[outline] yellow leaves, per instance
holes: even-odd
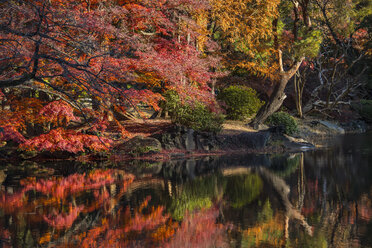
[[[136,82],[140,83],[144,83],[148,85],[159,87],[162,85],[160,85],[162,80],[161,79],[155,72],[143,72],[136,78]]]
[[[196,31],[199,35],[197,38],[197,48],[201,51],[203,52],[204,51],[204,47],[206,42],[209,38],[208,37],[210,34],[207,27],[209,20],[208,12],[206,11],[202,10],[195,13],[194,12],[193,17],[196,21],[196,25],[197,23],[198,27]]]
[[[264,53],[271,53],[270,49],[273,47],[274,32],[273,29],[273,20],[278,17],[278,8],[281,0],[234,0],[230,1],[218,0],[211,0],[212,10],[212,16],[219,26],[229,38],[230,42],[235,45],[236,49],[246,54],[249,62],[244,62],[242,66],[245,68],[264,74],[272,71],[271,69],[278,59],[272,56],[259,57]],[[270,67],[267,69],[261,67],[263,67]]]

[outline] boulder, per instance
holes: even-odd
[[[237,136],[239,143],[241,143],[243,147],[251,149],[260,149],[264,148],[267,144],[268,140],[270,139],[271,133],[267,131],[261,131],[259,132],[248,132],[242,133]]]
[[[123,143],[119,145],[115,148],[115,153],[119,154],[122,153],[128,154],[128,153],[134,156],[150,153],[156,152],[160,152],[162,149],[161,142],[158,140],[154,138],[150,137],[136,136],[128,141]]]
[[[319,123],[326,127],[332,131],[340,134],[344,134],[345,132],[345,130],[341,127],[333,123],[327,121],[321,120],[319,120]]]
[[[161,143],[163,148],[167,150],[180,149],[189,151],[198,150],[203,150],[207,151],[211,150],[218,149],[220,143],[217,139],[216,135],[209,133],[200,132],[180,126],[175,126],[171,129],[167,131],[169,132],[154,135],[151,137],[158,139]]]
[[[191,151],[191,150],[195,150],[196,146],[196,144],[194,136],[194,131],[193,129],[189,129],[188,131],[187,129],[187,132],[185,136],[185,146],[186,150]]]

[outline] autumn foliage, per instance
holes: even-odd
[[[273,90],[265,93],[272,96],[257,114],[253,123],[256,127],[280,107],[285,97],[284,91],[289,81],[299,70],[303,61],[320,71],[321,88],[334,88],[323,83],[333,70],[322,68],[342,65],[352,79],[355,75],[366,73],[368,68],[357,71],[354,66],[369,62],[363,59],[370,55],[368,24],[365,17],[371,12],[361,10],[365,0],[359,0],[353,3],[342,0],[333,2],[317,0],[288,2],[277,0],[260,1],[242,0],[225,1],[217,0],[171,0],[167,1],[125,0],[84,1],[36,0],[1,1],[0,9],[0,139],[8,144],[19,143],[22,149],[77,152],[90,150],[101,151],[109,148],[115,132],[124,139],[129,136],[119,121],[125,118],[144,118],[161,110],[159,105],[166,91],[175,91],[182,102],[192,106],[200,104],[213,114],[220,113],[213,91],[218,78],[231,74],[253,75],[268,80]],[[331,85],[342,85],[333,90],[344,92],[334,99],[338,101],[363,84],[347,80],[356,86],[341,90],[345,77],[341,77]],[[356,12],[339,9],[343,2]],[[319,52],[329,48],[333,51],[319,56]],[[97,135],[106,137],[97,139],[87,135]],[[318,98],[323,98],[320,90]]]
[[[193,1],[179,0],[150,2],[146,1],[62,1],[30,0],[28,1],[6,1],[1,4],[0,37],[0,56],[5,59],[0,60],[0,88],[8,88],[0,93],[2,104],[0,121],[2,140],[13,140],[22,144],[21,149],[46,150],[54,151],[63,150],[75,153],[87,149],[99,151],[108,149],[110,142],[107,138],[96,138],[69,130],[77,123],[92,123],[113,122],[122,134],[126,134],[113,118],[113,110],[125,113],[129,110],[141,113],[139,106],[146,106],[156,111],[159,110],[158,102],[164,98],[160,94],[167,89],[174,89],[183,97],[191,97],[208,105],[215,105],[208,83],[219,74],[214,69],[219,67],[219,61],[216,57],[208,56],[196,47],[196,43],[200,41],[199,26],[194,18],[197,12],[209,9],[208,1]],[[204,39],[203,51],[207,51],[207,45],[216,46]],[[104,131],[95,126],[92,131]]]

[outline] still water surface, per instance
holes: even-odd
[[[28,162],[18,165],[0,164],[0,247],[286,247],[372,247],[372,134],[342,136],[331,141],[328,148],[299,154],[277,155],[249,155],[214,157],[182,161],[173,161],[165,163],[155,163],[135,161],[121,164],[107,162],[98,164],[85,164],[66,161],[38,164]]]

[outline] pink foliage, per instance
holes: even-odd
[[[65,119],[67,124],[70,120],[75,121],[79,121],[79,118],[75,116],[73,112],[73,108],[67,103],[65,101],[59,100],[61,101],[54,101],[48,104],[42,108],[39,114],[44,116],[48,118],[51,122],[57,122],[62,120]]]
[[[97,189],[105,185],[113,183],[115,179],[111,170],[104,171],[96,170],[94,173],[86,175],[87,174],[74,174],[64,178],[53,179],[47,180],[42,179],[36,182],[27,182],[26,190],[35,190],[42,193],[46,194],[50,194],[54,196],[59,199],[63,199],[70,194],[74,194],[79,192],[93,189]]]
[[[44,134],[25,141],[24,143],[20,145],[20,148],[25,150],[50,151],[52,152],[57,151],[65,151],[73,153],[83,152],[86,148],[95,151],[105,151],[109,149],[112,145],[113,141],[107,138],[84,134],[76,132],[72,130],[66,130],[62,128],[56,128],[58,129],[51,130],[48,134]]]
[[[70,205],[69,211],[70,212],[66,214],[64,213],[59,214],[55,213],[52,214],[47,216],[43,216],[43,219],[50,225],[58,229],[68,228],[72,226],[73,223],[80,213],[84,208],[84,206],[80,206],[74,207]]]
[[[216,219],[219,213],[218,209],[213,208],[211,209],[202,211],[191,214],[186,214],[186,215],[180,227],[177,231],[175,235],[169,242],[164,244],[162,247],[172,248],[183,247],[197,248],[212,247],[229,247],[229,246],[226,240],[226,227],[221,224],[216,224]]]
[[[13,141],[18,143],[22,143],[26,141],[22,134],[19,133],[17,129],[13,126],[7,125],[9,126],[0,127],[0,141]]]

